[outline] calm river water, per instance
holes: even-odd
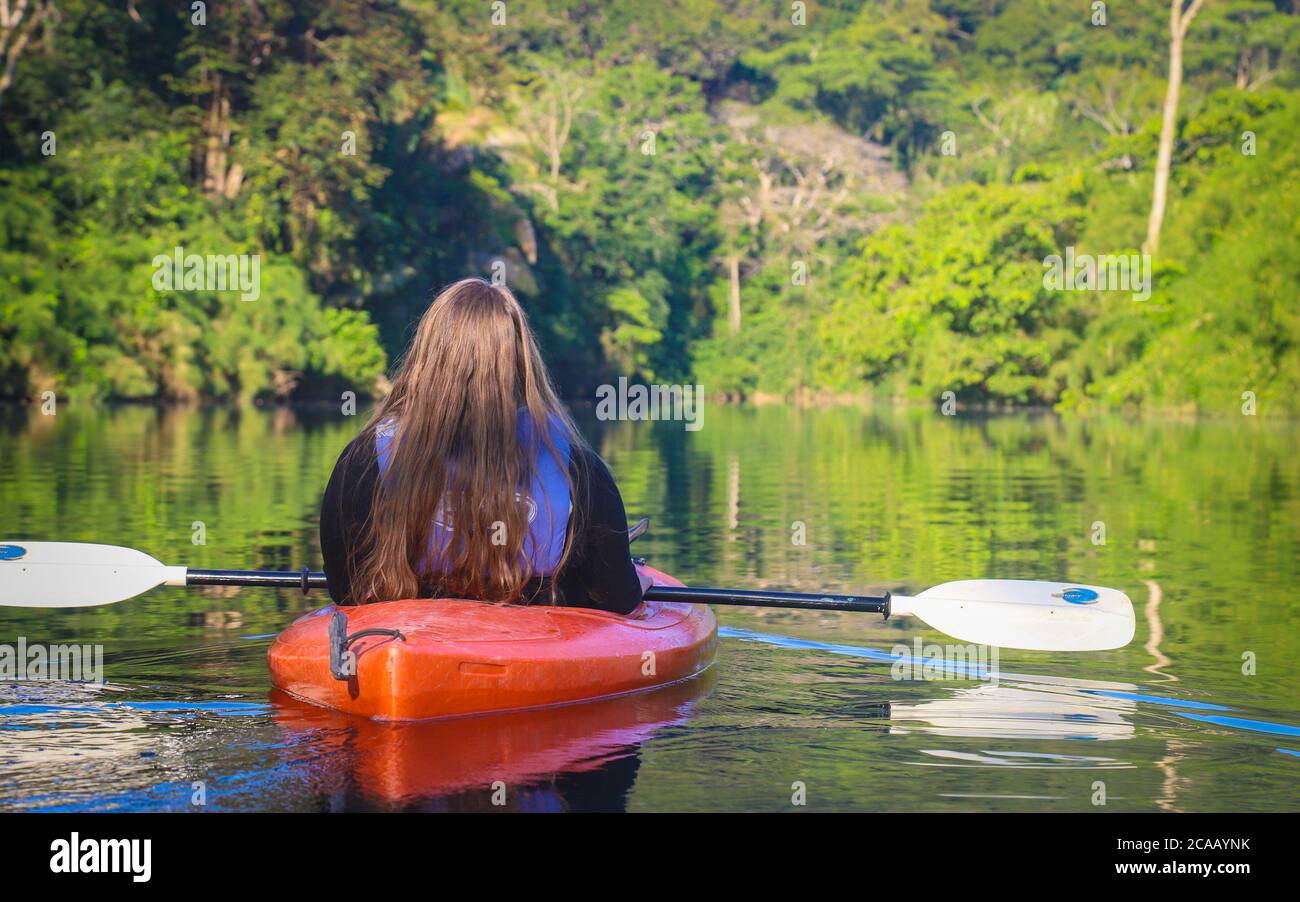
[[[947,811],[1063,810],[1293,811],[1300,807],[1300,495],[1296,424],[1059,418],[1049,415],[943,417],[927,411],[711,407],[698,433],[672,423],[582,424],[619,479],[630,516],[653,519],[636,552],[690,584],[851,593],[878,586],[909,593],[944,581],[980,577],[1054,579],[1113,585],[1131,595],[1138,613],[1137,637],[1127,649],[1095,653],[1001,652],[998,681],[894,679],[890,649],[899,644],[953,642],[906,619],[719,608],[723,637],[716,666],[705,678],[655,693],[538,713],[407,726],[360,722],[271,694],[264,656],[273,634],[322,601],[288,591],[159,589],[125,603],[85,610],[0,609],[0,644],[73,642],[103,645],[105,684],[0,681],[0,810],[491,810],[494,780],[506,784],[505,807],[526,810],[776,810]],[[168,563],[211,568],[319,569],[316,506],[336,456],[360,424],[327,411],[121,408],[40,414],[0,408],[0,540],[92,541],[137,547]]]

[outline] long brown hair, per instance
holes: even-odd
[[[569,484],[573,519],[579,515],[578,496],[567,458],[561,459],[553,431],[560,428],[575,451],[583,440],[557,398],[522,308],[509,289],[472,277],[445,288],[424,313],[385,399],[380,403],[353,448],[371,454],[379,431],[391,432],[390,458],[384,475],[376,481],[372,512],[354,558],[353,597],[359,603],[417,597],[421,586],[435,584],[447,595],[517,603],[531,575],[521,550],[529,531],[528,509],[516,496],[530,487],[539,453],[552,454]],[[451,541],[430,556],[431,536],[440,505],[455,517]],[[530,447],[521,447],[517,420],[524,410],[531,420]],[[567,564],[577,523],[572,521],[555,575]]]

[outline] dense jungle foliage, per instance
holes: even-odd
[[[1171,56],[1170,5],[1162,0],[1088,4],[1040,0],[879,0],[875,2],[483,0],[262,0],[198,3],[10,0],[0,87],[0,398],[75,397],[135,399],[301,398],[373,393],[436,288],[468,274],[504,280],[523,300],[558,377],[572,396],[616,377],[701,383],[710,394],[740,398],[869,395],[934,403],[950,391],[959,403],[1237,411],[1246,397],[1263,415],[1295,414],[1300,383],[1300,93],[1300,18],[1293,0],[1206,0],[1186,27],[1165,214],[1144,300],[1133,290],[1054,290],[1043,277],[1052,256],[1140,255],[1147,234]],[[209,283],[160,290],[156,270],[176,253],[259,260],[257,300]]]

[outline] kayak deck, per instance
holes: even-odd
[[[353,607],[326,606],[295,621],[273,642],[267,657],[274,686],[294,696],[330,708],[375,719],[403,721],[531,709],[610,697],[666,685],[693,677],[710,666],[716,647],[716,618],[706,605],[648,602],[627,616],[583,608],[501,605],[456,599],[392,601]],[[331,673],[329,627],[336,610],[346,615],[348,634],[374,629],[400,632],[402,636],[367,635],[351,644],[356,674],[340,681]],[[682,585],[664,574],[645,568],[658,585]]]

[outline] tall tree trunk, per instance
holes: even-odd
[[[212,88],[207,130],[206,151],[204,157],[204,190],[211,197],[226,196],[227,152],[230,141],[230,103],[228,91],[219,72],[215,76]]]
[[[738,255],[734,255],[728,259],[730,280],[729,297],[729,320],[730,330],[733,335],[739,334],[741,329],[740,282],[740,276],[739,272],[740,262]]]
[[[44,22],[57,14],[57,10],[51,0],[37,0],[32,4],[27,0],[0,0],[0,102],[13,83],[15,70],[19,59],[27,47],[36,29]]]
[[[1184,41],[1188,28],[1202,5],[1203,0],[1194,0],[1184,13],[1183,8],[1184,0],[1170,0],[1170,47],[1168,85],[1163,108],[1162,125],[1156,167],[1151,211],[1143,251],[1153,256],[1157,253],[1160,234],[1166,207],[1168,182],[1173,150],[1179,97],[1183,72],[1182,59]]]

